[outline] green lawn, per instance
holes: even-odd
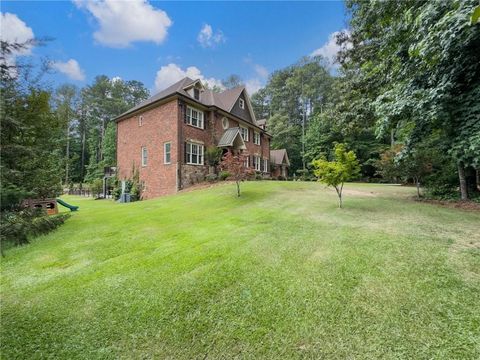
[[[2,262],[1,293],[1,347],[3,359],[24,358],[95,359],[99,358],[218,359],[246,358],[283,359],[374,359],[480,359],[480,214],[411,201],[415,189],[382,185],[350,184],[346,186],[344,209],[337,208],[335,192],[318,183],[262,182],[243,183],[243,196],[237,200],[232,184],[127,205],[65,196],[65,200],[81,207],[60,229],[24,247],[9,250]]]

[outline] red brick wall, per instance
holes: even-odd
[[[224,131],[222,124],[223,115],[209,111],[204,112],[205,129],[199,129],[184,123],[183,119],[184,103],[176,99],[121,121],[117,125],[117,166],[120,179],[127,179],[132,177],[132,167],[138,168],[140,179],[146,185],[142,197],[146,199],[177,192],[177,186],[185,187],[202,180],[208,172],[208,166],[184,165],[184,142],[190,140],[202,143],[205,147],[216,146]],[[253,127],[249,127],[249,140],[246,144],[249,155],[257,155],[264,159],[270,159],[269,138],[263,135],[261,137],[261,147],[253,143]],[[171,142],[171,165],[164,164],[164,142]],[[148,159],[146,167],[141,167],[141,150],[144,145],[147,149]],[[238,122],[228,116],[229,122],[229,127],[239,127]],[[139,115],[143,116],[142,126],[139,126]]]
[[[248,126],[244,122],[241,125],[249,128],[249,141],[245,141],[247,151],[250,156],[255,155],[259,156],[263,159],[270,159],[270,139],[262,133],[260,141],[261,146],[254,144],[253,139],[253,134],[256,128]],[[216,142],[218,142],[224,131],[222,124],[222,120],[224,116],[220,114],[215,114],[215,126],[214,131],[216,135]],[[229,117],[226,118],[229,120],[229,128],[234,127],[240,127],[239,122]],[[250,161],[250,165],[253,167],[252,161]]]
[[[146,199],[173,193],[177,191],[178,132],[178,104],[176,99],[152,109],[147,110],[142,113],[118,122],[117,127],[117,162],[119,178],[124,179],[132,178],[132,166],[139,170],[140,181],[144,181],[145,189],[142,196]],[[164,142],[171,142],[171,161],[169,165],[164,164]],[[141,149],[144,145],[147,149],[148,161],[145,167],[141,167]],[[139,126],[139,115],[143,115],[143,125]]]

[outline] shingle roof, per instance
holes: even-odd
[[[240,148],[245,148],[245,145],[243,139],[241,138],[240,129],[237,127],[226,129],[222,136],[217,146],[220,147],[227,147],[234,146],[235,142],[241,142],[241,144]]]
[[[206,106],[215,106],[227,112],[231,112],[234,105],[241,93],[246,89],[243,85],[232,89],[228,89],[220,93],[217,93],[207,89],[200,92],[200,99],[197,101]],[[191,96],[185,91],[185,88],[199,81],[186,77],[185,78],[170,86],[125,112],[117,117],[116,119],[121,118],[128,114],[132,113],[141,108],[172,95],[179,94],[189,97]]]
[[[289,166],[290,166],[290,164],[287,153],[286,149],[280,149],[276,150],[270,150],[270,160],[276,165],[281,165],[284,163],[284,159],[285,159],[285,163]]]

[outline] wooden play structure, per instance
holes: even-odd
[[[53,215],[58,214],[58,207],[57,202],[55,198],[48,198],[46,199],[26,199],[23,203],[25,207],[28,207],[34,209],[43,209],[49,215]]]

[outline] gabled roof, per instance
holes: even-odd
[[[253,111],[248,94],[244,86],[240,86],[217,93],[204,88],[200,93],[200,99],[194,99],[186,90],[201,82],[199,79],[196,80],[186,77],[163,90],[120,115],[115,118],[116,121],[142,108],[173,95],[178,94],[189,98],[205,106],[214,106],[226,112],[230,113],[241,94],[245,92],[245,97],[248,109],[254,125],[258,126]]]
[[[241,136],[239,127],[234,127],[226,130],[225,131],[222,136],[217,146],[218,147],[230,147],[234,146],[236,148],[242,149],[246,149],[246,147],[244,141]]]
[[[286,149],[279,149],[277,150],[270,150],[270,160],[276,165],[280,165],[285,164],[290,167],[290,164],[287,153]]]

